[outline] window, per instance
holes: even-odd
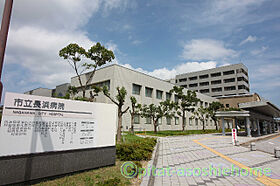
[[[200,90],[200,93],[209,93],[211,91],[208,89],[204,89]]]
[[[228,87],[224,87],[224,90],[227,91],[236,90],[236,86],[232,86]]]
[[[212,88],[212,92],[221,92],[222,90],[222,88],[220,87],[218,88]]]
[[[198,84],[201,86],[208,86],[209,84],[209,82],[202,82]]]
[[[195,121],[195,125],[198,126],[198,119],[196,117]]]
[[[244,89],[248,91],[249,91],[249,88],[244,85],[239,85],[238,87],[239,91],[240,89]]]
[[[229,70],[231,71],[225,71],[224,70],[223,75],[230,75],[235,73],[235,71],[233,70]]]
[[[247,77],[248,75],[247,71],[245,71],[242,67],[241,69],[237,69],[236,72],[237,73],[244,73]]]
[[[171,100],[171,94],[166,92],[166,100]]]
[[[166,121],[167,125],[171,125],[171,117],[166,117]]]
[[[179,125],[179,117],[175,117],[175,125]]]
[[[212,72],[211,77],[216,77],[221,76],[221,72],[217,72],[219,73],[213,73]]]
[[[213,85],[220,84],[223,82],[220,80],[214,80],[216,81],[211,81],[212,86]]]
[[[200,106],[204,107],[203,106],[203,101],[200,101]]]
[[[181,87],[186,88],[187,88],[187,85],[181,85]]]
[[[175,95],[174,98],[175,102],[178,102],[179,100],[178,95]]]
[[[157,124],[160,125],[162,124],[162,118],[160,118],[157,120]]]
[[[197,76],[192,76],[194,77],[190,77],[189,80],[193,81],[191,80],[197,80],[198,79]]]
[[[146,122],[144,123],[148,124],[151,124],[151,117],[146,117],[145,120],[146,118]]]
[[[242,77],[238,77],[237,80],[238,81],[245,81],[248,85],[249,83],[249,82],[246,78]]]
[[[226,104],[226,108],[229,108],[230,107],[229,104]]]
[[[193,125],[192,121],[193,123],[193,119],[191,118],[189,118],[189,125],[192,126]]]
[[[186,82],[187,80],[187,78],[182,78],[184,79],[179,79],[179,82]]]
[[[205,107],[208,107],[208,102],[205,102]]]
[[[190,88],[195,87],[197,87],[199,85],[196,83],[192,84],[189,85]]]
[[[151,88],[145,87],[145,96],[148,97],[152,97],[152,95],[153,89]]]
[[[136,124],[140,124],[140,115],[135,115],[134,118],[133,123]]]
[[[209,75],[207,74],[203,75],[200,75],[199,78],[201,79],[205,79],[209,77]]]
[[[226,83],[235,82],[235,78],[232,78],[228,79],[224,79],[224,83]]]
[[[156,91],[156,98],[158,99],[162,99],[163,93],[163,91],[157,90]]]
[[[105,86],[109,89],[107,90],[110,90],[110,80],[106,80],[108,81],[105,81],[94,84],[93,85],[97,87],[101,87],[101,88]],[[90,87],[90,86],[89,85],[89,87]]]
[[[132,94],[140,95],[141,87],[140,85],[134,84],[133,85]]]

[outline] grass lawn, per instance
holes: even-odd
[[[181,131],[183,130],[177,131],[159,131],[156,133],[153,132],[155,131],[150,131],[142,132],[144,131],[138,132],[135,133],[137,134],[144,134],[154,136],[164,137],[167,136],[175,136],[184,135],[199,134],[203,134],[216,133],[220,133],[223,131],[221,130],[216,130],[212,129],[214,130],[204,130],[206,131],[200,130],[191,130]],[[231,132],[231,129],[226,129],[226,132]]]
[[[125,161],[116,160],[116,165],[112,166],[104,167],[88,171],[73,174],[64,176],[59,178],[51,179],[46,179],[39,183],[34,185],[51,186],[55,186],[59,185],[64,186],[77,186],[75,185],[80,186],[82,185],[89,186],[97,185],[95,186],[106,186],[121,185],[119,186],[126,185],[140,185],[141,181],[139,178],[128,179],[123,176],[122,175],[120,169],[122,165]],[[127,145],[142,142],[143,144],[144,140],[144,139],[135,135],[127,134],[128,135],[123,135],[124,140],[125,141],[121,143]],[[147,161],[141,161],[141,164],[144,168],[147,164]]]

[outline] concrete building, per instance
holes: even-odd
[[[39,96],[52,97],[54,91],[53,89],[43,88],[38,88],[31,90],[24,93],[24,94],[35,95]]]
[[[240,64],[236,64],[205,70],[194,72],[182,74],[176,76],[176,84],[185,88],[192,90],[214,97],[227,96],[247,94],[250,92],[249,80],[247,67],[241,63]]]
[[[137,71],[132,70],[122,66],[116,65],[111,65],[97,70],[93,79],[89,84],[92,85],[108,86],[110,93],[114,99],[117,94],[116,87],[125,87],[127,94],[124,109],[131,105],[130,101],[130,97],[132,96],[136,97],[137,101],[142,104],[149,104],[153,103],[157,105],[162,101],[169,99],[174,100],[176,99],[175,95],[170,95],[168,92],[172,89],[175,84],[153,77]],[[161,118],[159,121],[159,130],[182,130],[182,118],[177,116],[177,117],[169,119],[167,118]],[[150,118],[143,118],[136,116],[134,122],[134,126],[135,130],[142,130],[151,131],[153,130],[153,126]],[[186,119],[186,130],[202,129],[202,123],[197,119],[191,119],[191,114],[187,112]],[[207,107],[212,101],[219,101],[212,97],[199,93],[197,93],[197,97],[202,100],[198,105],[198,106],[202,105]],[[130,114],[127,112],[123,117],[123,130],[128,131],[131,125],[131,121]],[[101,93],[95,99],[96,103],[97,102],[111,103],[111,101]],[[206,122],[206,129],[214,129],[216,124],[209,118]],[[71,80],[71,86],[79,87],[78,77],[72,77]],[[81,75],[82,82],[86,81],[88,77],[88,73]],[[89,97],[91,89],[86,90],[86,96]],[[81,96],[83,92],[79,91],[78,95]]]
[[[67,95],[66,94],[70,85],[72,84],[68,83],[65,83],[60,85],[59,86],[58,84],[54,90],[54,92],[55,96],[59,97],[63,97]]]

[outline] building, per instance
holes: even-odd
[[[37,88],[26,92],[23,94],[35,95],[39,96],[52,97],[54,91],[53,89],[43,88],[39,87],[41,88]]]
[[[236,64],[205,70],[194,72],[177,75],[175,80],[176,84],[185,88],[192,90],[214,97],[227,96],[247,94],[250,92],[249,80],[248,71],[247,67],[241,63],[240,64]]]
[[[111,96],[115,98],[117,94],[116,87],[125,87],[127,94],[124,109],[131,105],[130,101],[130,97],[133,96],[137,99],[137,101],[143,105],[145,104],[149,105],[149,104],[153,103],[157,105],[162,101],[169,99],[175,101],[176,98],[175,95],[168,94],[175,84],[156,78],[134,70],[121,66],[115,64],[113,65],[107,66],[96,71],[93,79],[90,83],[90,85],[99,85],[101,86],[106,85],[109,89]],[[169,119],[170,118],[161,118],[159,121],[159,126],[158,130],[182,130],[182,118],[177,116],[177,117]],[[140,116],[136,116],[134,120],[134,126],[135,130],[140,130],[153,131],[153,126],[150,118],[141,118]],[[186,119],[186,129],[189,130],[202,129],[202,123],[197,119],[191,119],[191,114],[187,112]],[[202,105],[206,107],[212,102],[218,100],[214,98],[197,92],[197,96],[201,101],[197,106]],[[131,118],[129,112],[123,115],[123,130],[128,131],[131,125]],[[97,102],[111,103],[111,101],[101,93],[95,98],[96,103]],[[216,124],[210,119],[208,119],[205,125],[206,129],[214,129]],[[80,86],[77,75],[76,77],[71,78],[71,86],[79,87]],[[81,75],[82,82],[86,81],[88,77],[88,73]],[[86,90],[86,96],[89,97],[91,89]],[[82,96],[82,91],[80,90],[77,96]]]
[[[57,85],[55,89],[41,88],[42,87],[34,89],[26,92],[23,94],[35,95],[39,96],[52,97],[62,97],[66,96],[66,94],[70,85],[70,83],[63,83],[65,84]]]

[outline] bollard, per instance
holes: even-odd
[[[240,145],[239,141],[236,141],[235,146],[239,146]]]
[[[251,151],[256,151],[256,145],[253,141],[250,145]]]
[[[280,147],[275,147],[274,150],[275,158],[280,158]]]

